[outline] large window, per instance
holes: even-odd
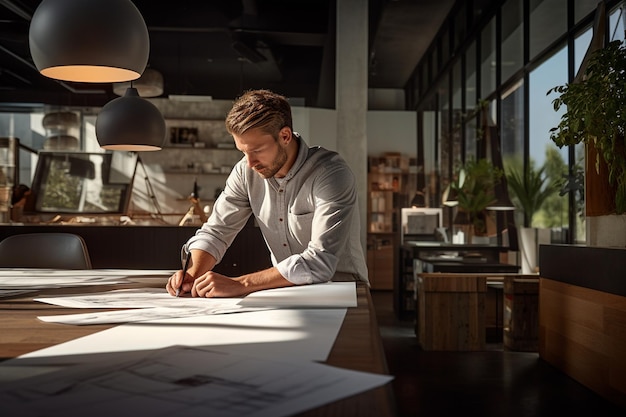
[[[453,165],[461,156],[479,158],[490,155],[487,148],[479,139],[484,122],[475,111],[487,103],[488,115],[498,127],[505,169],[513,167],[543,169],[551,180],[557,180],[562,184],[578,175],[584,161],[584,154],[582,146],[569,149],[557,147],[550,138],[550,129],[557,126],[566,109],[554,110],[553,101],[558,95],[546,93],[551,89],[565,84],[572,79],[580,68],[592,38],[592,28],[599,0],[504,0],[496,2],[480,0],[469,3],[457,1],[452,16],[446,21],[459,26],[445,32],[432,44],[442,46],[441,41],[451,45],[450,53],[440,54],[439,68],[447,73],[434,73],[432,79],[445,80],[437,95],[438,144],[440,148],[437,157],[444,177],[454,170]],[[553,241],[570,243],[584,241],[584,216],[576,215],[584,212],[584,190],[572,197],[572,193],[561,196],[557,192],[545,203],[540,213],[533,216],[532,226],[551,228]],[[624,1],[606,0],[608,40],[625,39],[626,18]],[[428,67],[436,50],[431,48],[432,52],[426,55],[420,64],[420,68]],[[424,105],[425,97],[416,97],[414,108],[427,109],[430,105]],[[456,147],[460,136],[465,147]],[[457,117],[461,99],[462,117]],[[573,226],[577,234],[570,233]],[[452,35],[455,42],[448,42]]]

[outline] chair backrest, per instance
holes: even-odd
[[[12,235],[0,241],[0,267],[27,268],[81,269],[92,269],[91,260],[85,242],[81,236],[69,233],[47,233],[32,233]]]

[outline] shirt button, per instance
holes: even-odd
[[[287,244],[285,243],[282,244],[284,245],[282,246],[287,247]]]
[[[279,192],[282,193],[283,191],[283,189],[279,189]]]
[[[279,221],[281,222],[284,220],[281,218],[279,218]]]

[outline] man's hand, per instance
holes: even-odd
[[[241,297],[259,290],[292,286],[293,284],[285,279],[274,266],[265,270],[233,278],[211,271],[203,273],[198,273],[198,270],[207,270],[205,268],[211,268],[215,263],[214,257],[210,256],[209,262],[195,261],[198,254],[194,254],[192,265],[187,274],[185,275],[181,293],[190,293],[192,297],[199,297],[208,298],[219,297],[226,298]],[[170,295],[175,296],[183,277],[182,270],[179,270],[170,277],[166,285],[166,289]],[[197,265],[203,265],[198,268]]]
[[[215,272],[209,271],[195,280],[191,289],[191,295],[194,297],[204,297],[208,298],[219,297],[238,297],[246,295],[251,291],[247,287],[242,284],[239,280],[231,278]]]
[[[186,275],[188,281],[183,283],[182,287],[180,287],[181,281],[186,277],[183,277],[183,270],[178,270],[169,278],[166,285],[166,289],[169,294],[176,297],[177,289],[181,288],[180,294],[190,291],[193,284],[189,278],[191,278],[189,274]]]
[[[188,256],[190,261],[188,265],[189,267],[184,277],[182,270],[179,270],[170,277],[166,285],[166,289],[171,296],[176,296],[176,290],[180,288],[181,289],[180,294],[189,293],[191,292],[194,285],[194,276],[201,276],[201,274],[212,269],[216,263],[215,258],[210,254],[201,250],[193,249]],[[182,288],[180,286],[182,281]]]

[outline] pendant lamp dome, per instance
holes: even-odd
[[[34,13],[29,27],[29,42],[32,59],[40,73],[48,77],[65,81],[109,83],[133,80],[139,78],[146,67],[149,55],[150,44],[147,27],[141,14],[134,4],[129,0],[43,0]]]
[[[140,97],[136,89],[132,87],[127,89],[125,95],[111,101],[104,106],[97,117],[95,127],[97,140],[103,149],[129,151],[153,151],[160,150],[164,144],[166,128],[164,119],[158,108],[148,101]]]

